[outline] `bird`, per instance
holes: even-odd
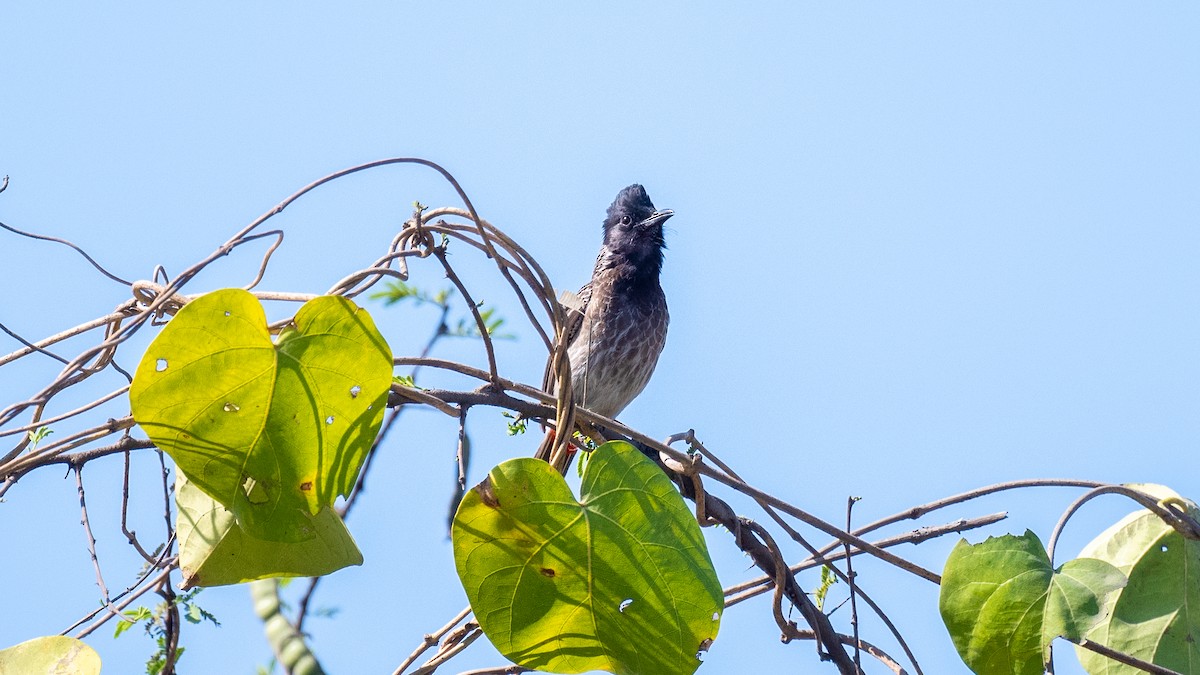
[[[569,310],[564,331],[570,364],[573,399],[576,404],[603,416],[613,418],[621,412],[644,390],[654,371],[666,341],[669,318],[667,302],[660,281],[665,245],[663,224],[675,214],[671,209],[656,209],[643,185],[635,184],[622,189],[608,208],[603,224],[603,240],[590,281],[580,289]],[[555,437],[551,429],[534,456],[549,461]]]

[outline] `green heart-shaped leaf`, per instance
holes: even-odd
[[[698,652],[707,648],[717,633],[724,598],[698,524],[671,482],[658,467],[630,444],[607,443],[594,451],[583,476],[580,501],[576,501],[563,478],[544,461],[528,458],[509,460],[493,468],[487,479],[464,497],[453,522],[452,535],[457,569],[479,624],[499,651],[517,664],[539,670],[573,674],[598,669],[618,674],[689,675],[699,666]]]
[[[1110,564],[1094,559],[1073,559],[1054,571],[1044,546],[1033,532],[1027,531],[1023,537],[1008,535],[993,537],[973,546],[962,539],[949,556],[944,569],[939,602],[940,611],[959,654],[972,671],[980,675],[1041,675],[1050,643],[1059,636],[1077,639],[1104,617],[1105,597],[1125,584],[1124,575]]]
[[[363,558],[343,521],[331,507],[325,507],[309,520],[314,537],[300,542],[269,542],[253,538],[236,525],[233,514],[187,480],[183,473],[177,473],[175,493],[178,513],[176,530],[179,543],[179,563],[183,578],[181,586],[185,590],[194,586],[215,586],[241,583],[265,578],[299,576],[322,576],[347,566],[362,564]]]
[[[255,538],[295,543],[316,537],[310,518],[352,489],[364,457],[380,426],[392,373],[391,351],[366,312],[342,297],[322,296],[305,304],[276,342],[272,342],[263,308],[249,292],[230,288],[201,296],[185,305],[150,345],[138,368],[129,394],[135,419],[157,445],[165,450],[193,483],[236,515],[239,525]]]

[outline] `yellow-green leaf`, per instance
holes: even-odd
[[[47,636],[33,639],[0,651],[0,673],[51,675],[99,675],[101,668],[100,656],[87,644],[77,639],[65,636]]]
[[[179,542],[179,563],[183,577],[182,588],[236,584],[264,578],[299,576],[322,576],[347,566],[362,564],[363,557],[343,522],[332,508],[326,507],[310,518],[310,527],[314,534],[312,538],[297,542],[273,542],[256,539],[237,526],[233,514],[178,474],[176,482],[176,498],[178,513],[176,530]]]
[[[1150,511],[1143,509],[1129,515],[1101,534],[1080,554],[1108,561],[1128,576],[1128,585],[1109,600],[1109,618],[1086,634],[1089,639],[1144,660],[1184,673],[1200,672],[1200,576],[1200,542],[1185,538]],[[1084,649],[1077,649],[1077,654],[1088,672],[1100,675],[1124,675],[1143,672]],[[1194,519],[1200,515],[1194,503],[1161,486],[1137,485],[1132,486],[1159,499],[1183,505]]]
[[[352,489],[366,452],[380,428],[392,372],[391,352],[367,313],[342,297],[322,296],[305,304],[276,342],[271,341],[263,308],[251,294],[239,289],[226,289],[201,296],[185,305],[148,347],[129,392],[135,419],[155,443],[165,450],[194,484],[235,514],[239,525],[255,538],[295,543],[316,537],[311,518]]]

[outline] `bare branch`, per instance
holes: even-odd
[[[69,247],[85,258],[95,269],[108,278],[125,286],[130,286],[129,282],[111,273],[101,265],[86,252],[81,248],[68,240],[52,236],[36,234],[20,230],[16,228],[0,222],[0,227],[18,235],[32,239],[57,243]],[[7,175],[4,181],[4,187],[7,187]],[[1,187],[0,191],[4,191]]]
[[[467,606],[441,628],[434,632],[425,635],[423,643],[414,650],[398,667],[394,672],[394,675],[400,675],[420,657],[426,651],[436,645],[443,637],[466,619],[471,614],[471,608]]]
[[[1142,660],[1125,653],[1114,650],[1108,647],[1085,638],[1077,640],[1067,640],[1083,648],[1119,662],[1157,675],[1184,675],[1177,671]]]

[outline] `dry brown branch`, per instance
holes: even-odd
[[[398,667],[394,672],[394,675],[400,675],[429,649],[437,645],[443,637],[466,619],[471,614],[471,608],[466,607],[440,629],[424,636],[423,643],[414,650]]]
[[[412,671],[412,675],[429,675],[435,672],[439,667],[464,650],[484,634],[476,621],[469,621],[448,634],[442,642],[437,653],[416,670]]]
[[[844,644],[860,648],[891,670],[896,675],[906,675],[907,671],[893,658],[880,648],[870,643],[848,635],[838,634],[836,638]],[[816,639],[816,634],[812,631],[801,630],[792,628],[788,638],[809,640]]]
[[[929,539],[995,524],[1007,517],[1007,513],[1002,512],[972,519],[963,519],[942,525],[925,527],[902,534],[877,540],[871,543],[880,548],[889,548],[907,543],[915,544]],[[726,608],[771,590],[771,579],[765,575],[725,588]],[[822,556],[819,560],[811,557],[791,566],[793,574],[844,559],[845,551],[839,551]],[[861,555],[862,551],[851,548],[851,555]]]
[[[1119,662],[1156,675],[1184,675],[1177,671],[1142,660],[1125,653],[1114,650],[1108,647],[1085,638],[1070,641],[1083,648]]]
[[[1200,539],[1200,524],[1183,509],[1173,504],[1161,502],[1155,497],[1133,488],[1122,485],[1102,485],[1087,492],[1074,501],[1062,515],[1052,531],[1046,550],[1052,562],[1058,538],[1069,520],[1084,504],[1096,497],[1107,494],[1118,494],[1131,499],[1152,512],[1183,536],[1190,539]]]

